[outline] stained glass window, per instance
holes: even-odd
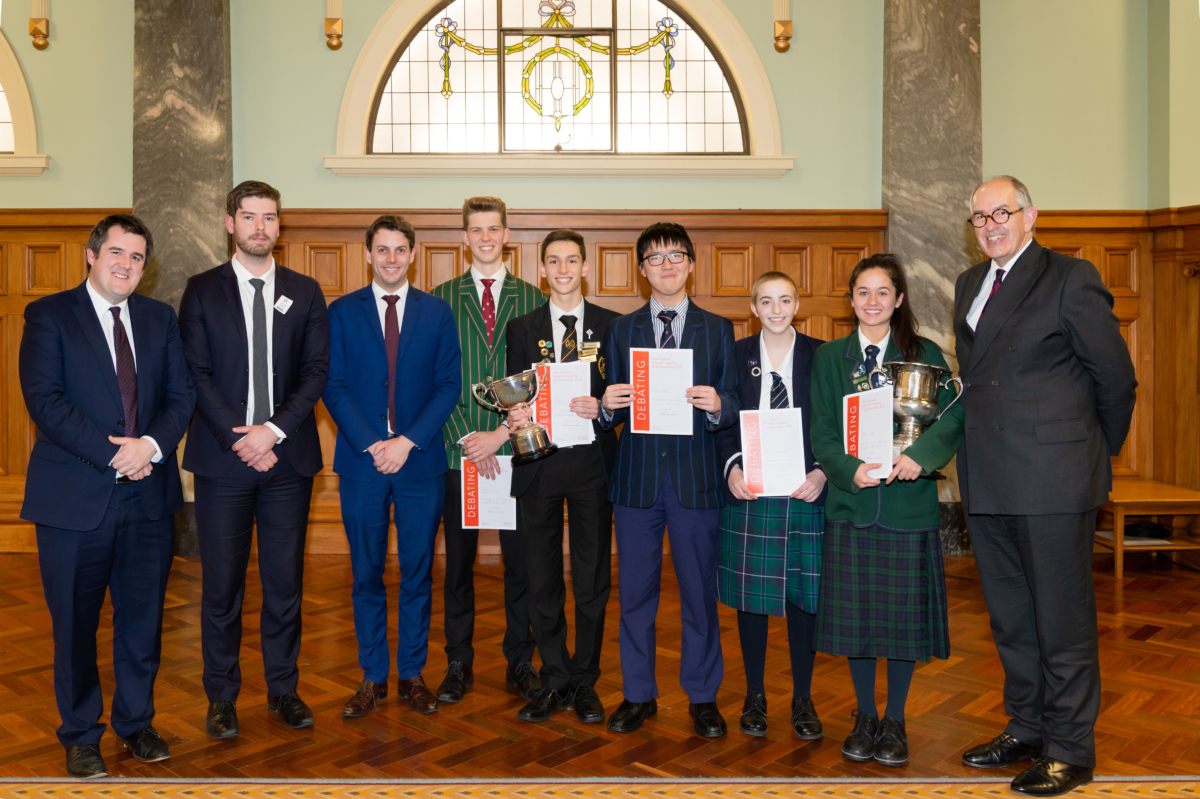
[[[656,0],[453,0],[435,11],[399,49],[394,66],[379,94],[369,144],[372,153],[508,153],[562,151],[597,153],[748,153],[746,133],[736,88],[720,60],[676,5]]]
[[[0,85],[0,153],[13,153],[15,148],[14,137],[14,128],[11,116],[10,107],[2,85]]]

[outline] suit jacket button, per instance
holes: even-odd
[[[1003,424],[999,424],[997,428],[999,431],[1003,431],[1005,428]]]
[[[388,382],[385,380],[382,385],[386,388],[388,386]]]
[[[241,405],[245,406],[246,404],[246,400],[242,400],[241,403]]]
[[[999,386],[1001,382],[994,380],[991,383],[992,386]]]
[[[968,381],[964,383],[965,388],[966,387],[970,387],[971,385],[972,384]]]
[[[118,419],[116,422],[117,425],[123,427],[125,424],[125,420],[123,419]]]
[[[386,420],[387,417],[386,414],[381,414],[381,420]]]

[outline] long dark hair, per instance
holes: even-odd
[[[890,332],[898,350],[906,361],[915,361],[919,359],[921,347],[918,332],[920,326],[912,312],[904,268],[898,256],[888,253],[880,253],[861,260],[852,270],[849,280],[850,292],[846,295],[851,298],[858,279],[863,272],[872,269],[879,269],[885,272],[893,284],[897,297],[903,296],[904,300],[900,306],[895,309],[890,321]],[[859,326],[855,315],[855,329]]]

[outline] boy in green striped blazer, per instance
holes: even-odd
[[[477,555],[478,531],[461,527],[461,457],[473,461],[486,479],[498,475],[497,455],[511,455],[508,443],[509,431],[502,416],[476,403],[470,386],[506,376],[505,327],[509,320],[525,314],[547,302],[541,289],[512,275],[503,266],[503,250],[509,238],[505,202],[495,197],[472,197],[463,204],[463,240],[473,256],[469,271],[434,288],[431,293],[451,304],[462,349],[463,393],[442,430],[451,470],[447,472],[443,523],[446,551],[446,566],[444,590],[447,672],[437,692],[439,701],[458,703],[474,682],[472,641],[475,615],[473,568]],[[531,664],[535,644],[528,615],[525,558],[521,535],[516,529],[499,531],[503,559],[506,626],[502,647],[507,661],[506,682],[517,687],[527,701],[541,691],[541,683]],[[518,509],[517,524],[523,523]]]

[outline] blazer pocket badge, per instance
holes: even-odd
[[[281,296],[274,305],[275,310],[282,314],[286,314],[294,302],[289,298],[285,296]]]
[[[606,364],[604,356],[599,356],[596,361],[598,369],[600,373],[602,379],[607,379],[606,374]]]
[[[589,362],[596,362],[599,354],[600,342],[585,341],[578,344],[578,356],[580,361]]]

